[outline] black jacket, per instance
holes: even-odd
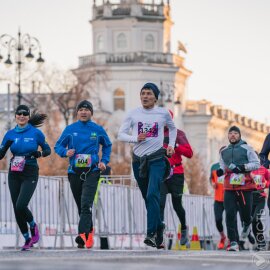
[[[268,169],[270,164],[270,162],[268,158],[270,151],[270,132],[266,137],[261,151],[259,155],[261,163],[264,167]]]

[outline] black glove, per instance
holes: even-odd
[[[5,155],[7,151],[14,141],[12,140],[8,140],[5,144],[0,150],[0,161],[3,157],[4,158]]]
[[[239,165],[235,167],[232,171],[233,173],[237,174],[241,173],[245,173],[245,166],[243,165]]]
[[[224,175],[224,171],[222,169],[218,169],[216,172],[218,177],[223,176]]]
[[[31,159],[40,158],[42,155],[41,151],[35,151],[31,153],[30,152],[29,157]]]

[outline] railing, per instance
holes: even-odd
[[[144,203],[140,191],[136,186],[136,182],[128,176],[115,176],[106,178],[112,184],[102,184],[100,190],[98,201],[93,210],[93,220],[95,228],[95,247],[99,247],[99,243],[100,237],[108,237],[111,248],[145,248],[143,241],[146,231],[146,212]],[[30,203],[30,208],[33,212],[36,221],[38,222],[41,234],[40,247],[57,247],[62,248],[74,246],[74,239],[77,234],[78,218],[78,212],[66,177],[46,177],[40,176],[37,188]],[[191,233],[194,226],[198,227],[198,232],[201,239],[219,239],[219,234],[216,229],[213,208],[213,198],[205,196],[183,195],[183,201],[186,212],[186,217]],[[7,172],[0,172],[0,238],[6,236],[13,240],[6,244],[1,241],[1,246],[19,246],[22,240],[16,224],[12,205],[8,188],[8,179]],[[170,196],[168,196],[165,211],[166,232],[176,238],[179,221],[174,211],[171,203]],[[269,221],[268,209],[266,209],[265,220],[265,232],[269,231],[268,227]]]
[[[79,66],[81,67],[91,65],[89,66],[97,65],[115,63],[148,63],[163,64],[167,64],[172,65],[174,62],[173,54],[168,53],[164,53],[140,52],[127,52],[125,53],[112,53],[114,54],[106,53],[100,53],[92,55],[85,56],[79,57]]]

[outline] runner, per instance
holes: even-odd
[[[223,185],[224,181],[224,175],[219,177],[217,176],[217,172],[220,168],[220,167],[219,163],[214,163],[211,168],[210,179],[212,186],[214,190],[214,213],[215,217],[216,227],[220,234],[220,240],[217,246],[218,249],[224,249],[226,240],[226,236],[224,232],[223,223],[224,202],[224,189]],[[225,147],[225,146],[220,149],[220,153]]]
[[[173,207],[178,217],[181,224],[181,234],[180,245],[184,245],[188,244],[188,228],[186,224],[186,215],[185,210],[182,204],[182,198],[184,186],[184,168],[182,162],[182,156],[189,158],[193,157],[193,152],[184,132],[178,129],[177,130],[177,134],[176,141],[174,149],[175,153],[169,158],[169,160],[171,167],[171,174],[166,180],[162,182],[161,189],[160,209],[161,211],[161,219],[164,223],[164,213],[166,202],[166,198],[168,193],[172,194],[171,195]],[[169,131],[166,126],[164,129],[164,147],[167,148],[169,140]],[[163,248],[163,239],[157,239],[157,247]],[[169,109],[169,111],[173,120],[173,113]]]
[[[226,148],[221,151],[220,160],[220,169],[216,171],[218,177],[225,175],[224,184],[224,188],[225,192],[224,197],[224,204],[226,215],[226,222],[228,237],[230,241],[230,247],[226,250],[231,251],[239,251],[239,246],[237,242],[237,235],[235,229],[237,209],[237,203],[238,203],[242,214],[243,224],[243,229],[241,235],[241,240],[245,239],[249,235],[251,228],[252,190],[256,190],[256,186],[251,177],[250,172],[259,168],[260,167],[259,160],[254,150],[241,139],[241,133],[239,127],[234,126],[229,129],[228,138],[230,143]]]
[[[269,186],[270,176],[270,172],[263,166],[261,166],[258,170],[252,171],[251,176],[256,184],[258,190],[253,192],[253,196],[252,217],[252,225],[253,233],[255,237],[257,245],[256,250],[259,251],[265,251],[266,249],[266,242],[264,236],[264,226],[262,222],[262,217],[266,216],[265,215],[265,210],[266,196],[267,196],[264,190],[266,188]]]
[[[103,128],[92,121],[91,118],[93,115],[93,106],[88,100],[82,100],[77,107],[77,115],[78,121],[66,127],[61,136],[58,140],[55,146],[55,151],[62,158],[69,157],[68,177],[70,185],[78,210],[80,218],[78,228],[78,235],[75,240],[79,248],[82,247],[92,248],[94,244],[94,233],[92,217],[92,207],[97,188],[98,182],[100,175],[100,171],[104,171],[110,159],[111,149],[111,143],[107,134]],[[99,152],[100,144],[102,147],[102,156],[100,160],[98,154]]]
[[[146,83],[142,88],[140,92],[140,96],[142,107],[132,110],[124,121],[119,131],[119,140],[131,143],[134,143],[132,164],[134,175],[146,204],[147,216],[147,235],[144,241],[145,244],[153,247],[157,246],[156,240],[163,238],[164,226],[160,217],[160,188],[161,182],[170,174],[170,165],[168,159],[164,156],[174,154],[174,148],[177,130],[168,111],[163,108],[155,106],[160,92],[156,85],[152,83]],[[167,150],[163,149],[164,131],[164,126],[168,126],[169,132],[169,141]],[[132,135],[129,135],[130,130],[132,130]]]
[[[10,148],[12,155],[8,175],[8,183],[15,215],[18,226],[25,240],[25,244],[21,247],[23,251],[28,250],[39,241],[39,234],[38,227],[28,206],[29,203],[38,183],[39,171],[37,160],[37,158],[50,156],[51,150],[45,139],[44,134],[38,129],[35,127],[40,127],[48,116],[45,114],[33,113],[30,118],[30,110],[28,106],[24,105],[19,105],[15,112],[15,120],[17,124],[15,128],[6,133],[0,147],[0,160],[4,157],[8,149]],[[30,237],[28,225],[30,226],[31,237]],[[42,151],[37,150],[40,145]]]

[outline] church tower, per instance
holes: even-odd
[[[77,74],[90,72],[92,70],[102,71],[106,74],[104,79],[96,79],[95,89],[101,98],[98,103],[103,108],[112,113],[118,110],[127,111],[140,105],[139,93],[143,84],[150,81],[156,83],[160,88],[163,94],[159,102],[174,110],[180,103],[184,102],[184,94],[185,82],[191,73],[183,67],[183,63],[184,59],[179,55],[171,53],[171,28],[173,24],[170,15],[170,1],[156,0],[122,0],[118,1],[108,0],[94,0],[92,8],[92,18],[90,22],[92,26],[93,32],[92,40],[93,44],[93,55],[79,57],[79,66],[76,72]]]

